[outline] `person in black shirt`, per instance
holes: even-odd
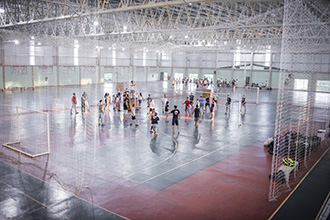
[[[243,106],[246,112],[246,99],[244,94],[241,101],[241,106],[240,111],[242,114],[242,108]]]
[[[189,95],[190,104],[193,108],[193,104],[194,96],[192,92],[190,96]]]
[[[155,138],[157,136],[158,130],[158,126],[159,116],[158,118],[156,111],[153,116],[151,118],[151,127]]]
[[[165,121],[166,123],[169,122],[168,119],[168,113],[170,110],[169,105],[169,101],[167,101],[165,105],[165,109],[163,110],[165,110],[166,120]]]
[[[174,125],[178,126],[177,127],[178,133],[180,133],[179,130],[179,125],[180,115],[180,111],[178,110],[176,105],[174,105],[174,109],[170,112],[167,114],[171,114],[169,113],[173,114],[172,122],[172,126],[173,132],[174,134]]]
[[[208,94],[205,100],[206,104],[205,102],[205,112],[207,107],[209,107],[210,110],[210,95]]]
[[[230,111],[231,99],[229,94],[227,94],[227,98],[226,102],[225,106],[226,104],[226,113],[225,113],[226,115],[228,111],[230,114]]]
[[[215,104],[215,100],[214,97],[210,106],[211,118],[211,120],[214,120],[214,116]]]
[[[123,101],[124,115],[124,120],[127,120],[126,115],[127,117],[128,111],[129,100],[129,96],[128,94],[124,94]]]
[[[199,118],[201,114],[201,111],[198,105],[196,105],[195,109],[193,111],[194,119],[195,123],[195,127],[198,128],[199,124]]]

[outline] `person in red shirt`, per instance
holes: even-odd
[[[182,103],[185,104],[185,113],[186,113],[185,115],[186,117],[189,112],[189,118],[191,115],[189,107],[191,102],[188,100],[188,97],[186,97],[186,100]]]
[[[72,110],[74,107],[75,113],[75,114],[79,114],[78,113],[76,109],[77,101],[75,93],[74,92],[71,100],[72,101],[72,105],[70,109],[71,116],[72,114]]]

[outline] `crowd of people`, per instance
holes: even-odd
[[[123,93],[117,88],[117,94],[113,94],[112,99],[109,93],[105,93],[104,98],[98,101],[98,126],[104,126],[103,119],[104,114],[110,112],[111,106],[111,102],[113,111],[121,111],[121,103],[123,108],[123,120],[128,121],[128,115],[130,110],[130,125],[138,126],[136,119],[137,119],[136,110],[143,108],[141,103],[145,100],[142,94],[135,91],[135,85],[133,81],[131,81],[130,90],[126,89]],[[195,123],[195,127],[198,128],[201,117],[208,111],[210,112],[210,118],[213,122],[215,110],[219,106],[218,101],[218,97],[216,92],[211,92],[195,98],[194,93],[191,93],[182,103],[185,109],[185,118],[193,117]],[[161,100],[162,108],[161,106],[161,111],[165,119],[165,123],[169,123],[169,115],[172,115],[172,125],[173,133],[175,133],[175,126],[177,129],[177,133],[180,133],[179,126],[179,121],[181,117],[181,113],[177,105],[174,105],[172,110],[170,107],[170,102],[165,93]],[[160,120],[158,113],[157,113],[154,99],[153,99],[149,93],[146,99],[148,120],[150,124],[150,131],[156,137],[159,130],[158,124]],[[88,102],[88,97],[86,92],[84,92],[81,97],[81,109],[82,115],[91,110]],[[77,98],[74,92],[71,101],[72,105],[70,109],[70,114],[74,110],[75,114],[78,114],[77,107]],[[229,94],[227,94],[225,106],[226,108],[225,115],[230,114],[232,100]],[[246,99],[244,95],[241,101],[240,112],[244,106],[246,112]]]

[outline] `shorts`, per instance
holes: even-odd
[[[72,103],[72,108],[76,109],[76,104]]]
[[[136,116],[132,116],[132,120],[135,120],[136,118]]]
[[[135,91],[134,90],[130,90],[130,93],[134,93]]]
[[[158,130],[158,124],[152,124],[151,126],[154,130]]]
[[[127,114],[128,112],[128,110],[126,109],[124,109],[124,114]]]
[[[214,110],[214,108],[212,106],[210,109],[210,112],[213,112]]]
[[[230,104],[226,104],[226,108],[230,109]]]
[[[205,107],[210,106],[210,103],[207,103],[206,102]]]
[[[172,120],[172,124],[173,126],[176,125],[178,126],[179,125],[179,121],[178,118],[173,118]]]
[[[189,111],[189,107],[185,107],[185,111]]]
[[[102,113],[99,113],[99,119],[102,119]]]
[[[199,122],[199,117],[194,117],[194,121],[197,122]]]

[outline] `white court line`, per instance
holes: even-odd
[[[180,165],[180,166],[175,167],[169,170],[159,174],[155,176],[145,180],[141,182],[140,183],[142,184],[158,177],[168,173],[179,168],[191,163],[205,157],[210,155],[218,151],[223,149],[224,148],[221,148],[217,149],[209,153],[194,159],[185,163]]]
[[[175,142],[176,146],[174,151],[170,156],[166,158],[162,161],[149,167],[139,170],[133,173],[123,177],[126,179],[131,176],[135,175],[135,174],[145,170],[147,170],[157,166],[165,162],[175,155],[177,151],[178,147],[178,142],[176,140],[169,135],[163,132],[160,133],[163,133],[171,138],[172,138],[173,141]]]

